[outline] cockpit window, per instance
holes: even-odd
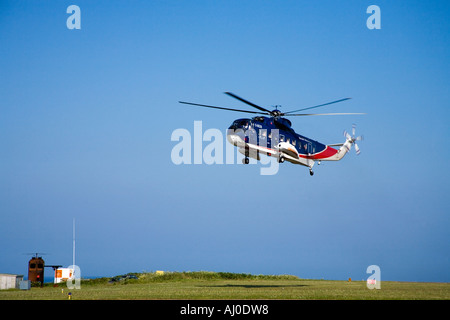
[[[248,128],[250,123],[250,121],[245,119],[239,119],[234,121],[230,128],[235,128],[233,129],[240,128]]]

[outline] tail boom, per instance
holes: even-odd
[[[352,141],[351,140],[347,140],[340,148],[341,149],[337,150],[328,146],[326,147],[335,151],[334,154],[331,155],[325,158],[322,158],[319,160],[324,161],[338,161],[340,160],[349,152],[352,145]]]
[[[345,155],[348,151],[349,153],[352,143],[349,139],[344,144],[342,144],[341,148],[338,150],[330,146],[325,146],[325,149],[317,153],[309,155],[298,154],[298,160],[305,159],[317,161],[338,161],[342,159]]]

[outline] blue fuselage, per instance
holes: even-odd
[[[228,129],[229,134],[242,134],[246,143],[255,144],[262,147],[271,149],[280,142],[286,142],[291,144],[297,151],[301,155],[305,155],[306,156],[321,152],[327,147],[323,144],[298,134],[291,128],[291,122],[287,119],[279,117],[277,118],[270,117],[258,116],[251,119],[245,118],[235,120]]]

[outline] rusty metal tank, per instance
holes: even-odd
[[[28,265],[28,280],[32,282],[40,282],[41,285],[43,285],[44,279],[44,269],[45,263],[43,259],[37,255],[36,256],[30,259]]]

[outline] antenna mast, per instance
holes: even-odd
[[[75,266],[75,218],[73,218],[73,266]]]

